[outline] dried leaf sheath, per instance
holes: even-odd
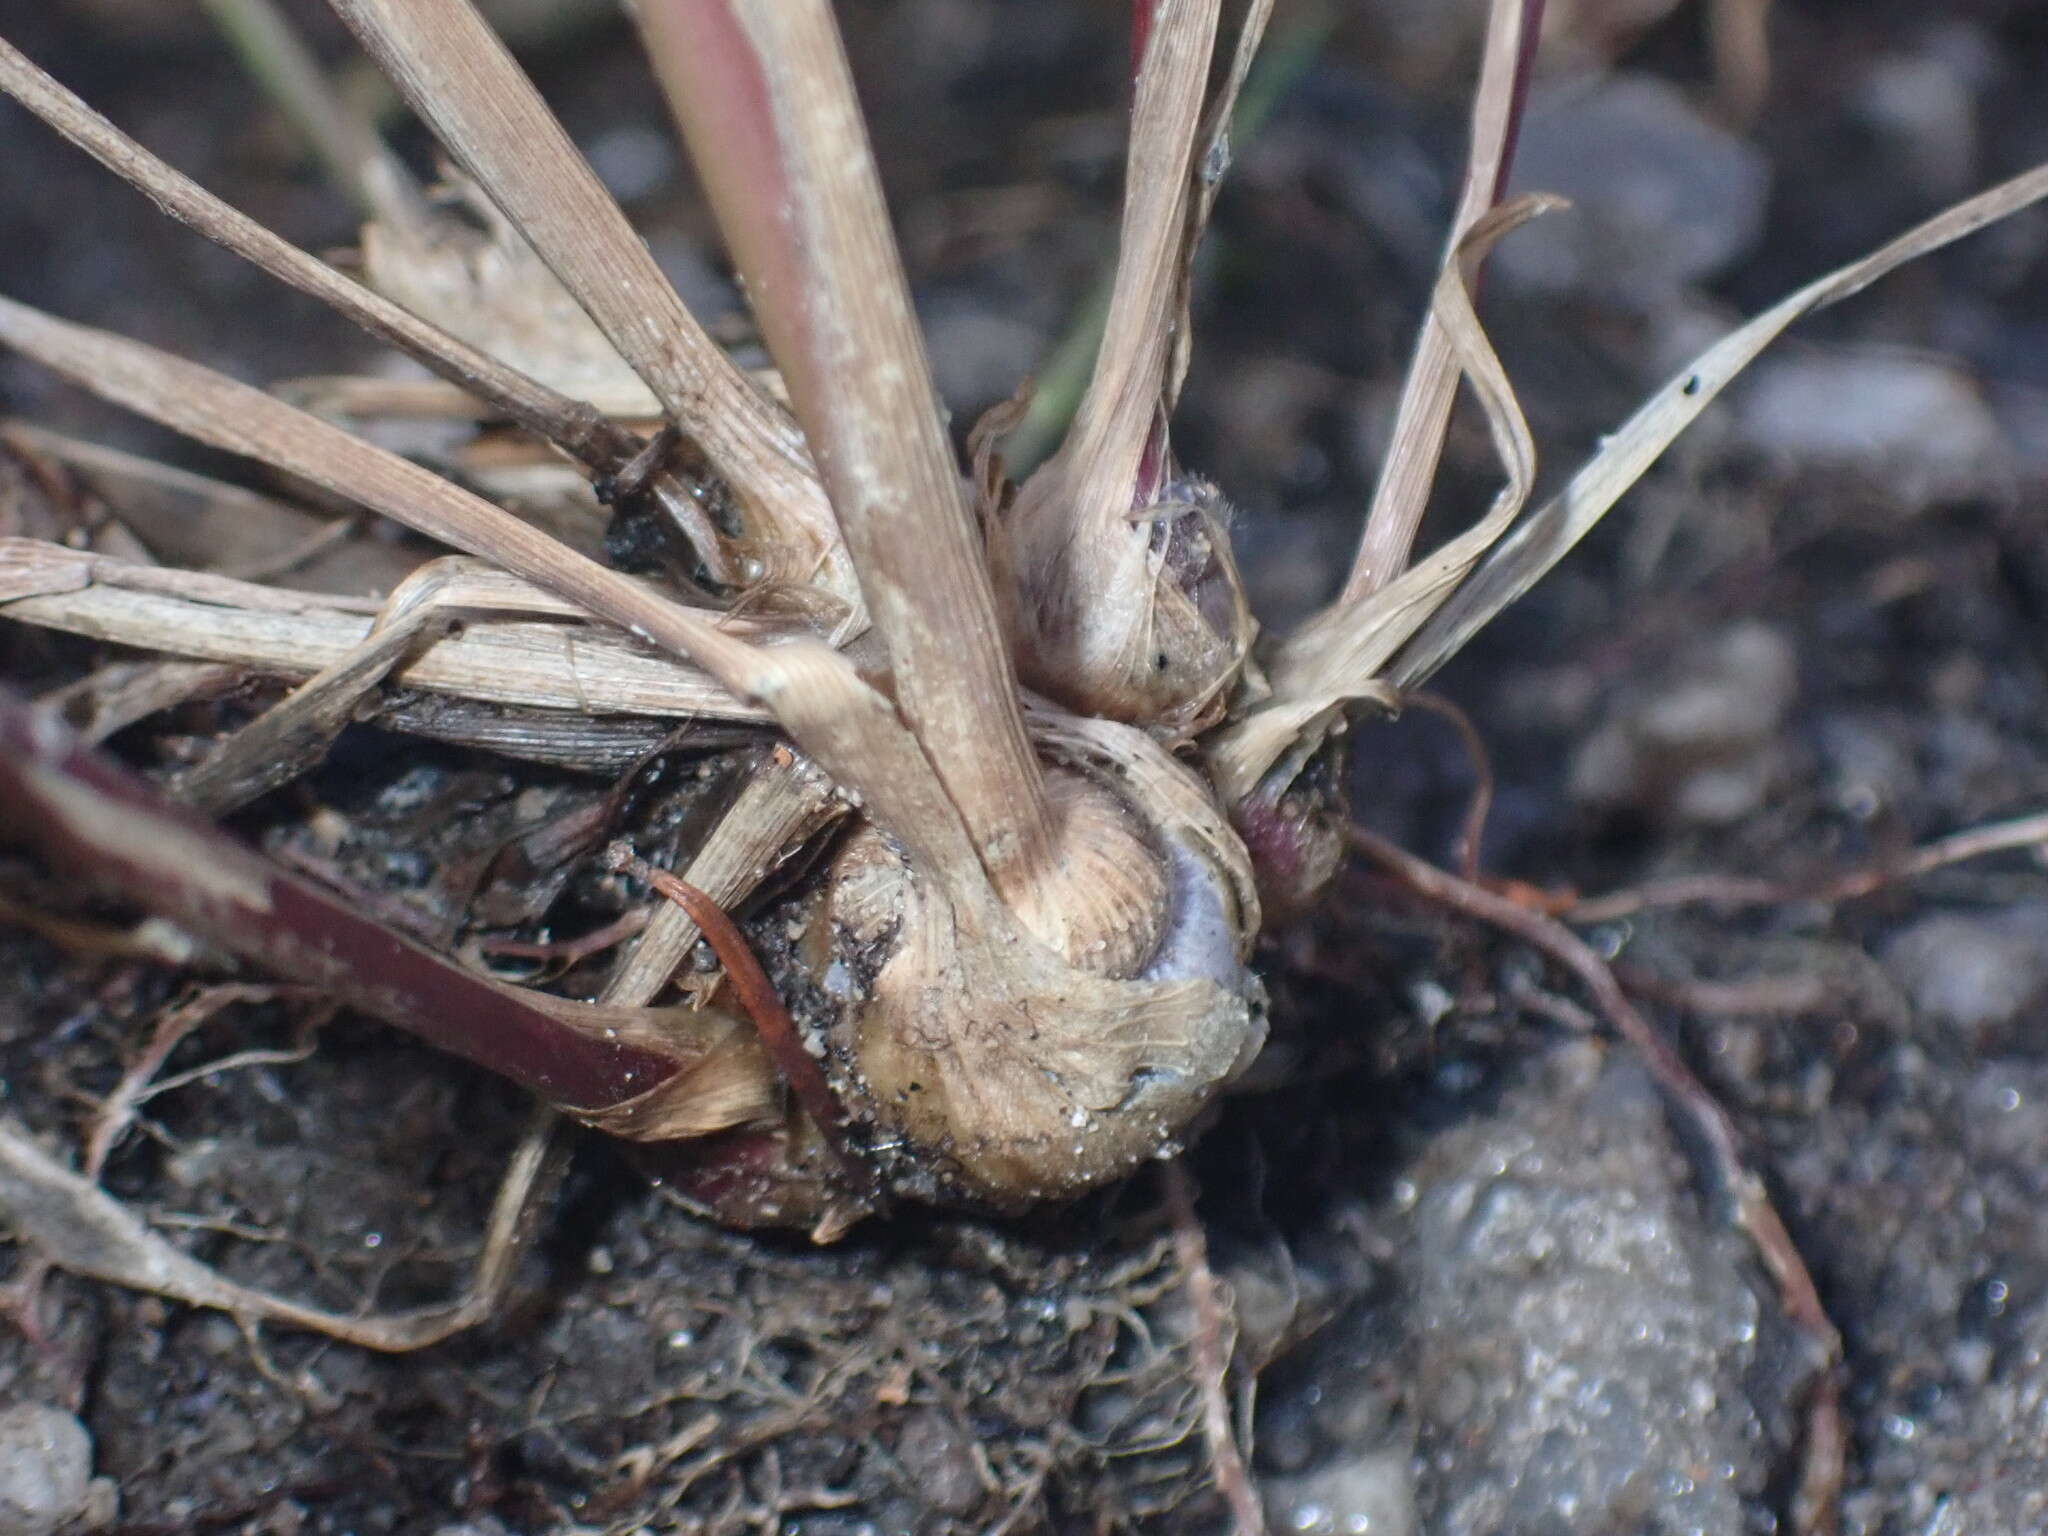
[[[634,581],[575,553],[504,511],[419,467],[234,380],[135,342],[56,319],[0,298],[0,340],[99,394],[205,442],[290,471],[459,549],[474,553],[623,626],[635,634],[694,657],[726,682],[754,675],[753,648],[727,634],[715,620],[682,607]]]
[[[136,566],[56,545],[0,538],[0,617],[151,651],[226,663],[296,680],[339,664],[370,637],[376,604],[289,592],[200,573]],[[459,602],[469,623],[402,660],[392,678],[409,687],[497,704],[595,715],[764,722],[771,718],[759,705],[740,701],[698,670],[637,645],[607,626],[518,617],[535,608],[501,588],[474,592]],[[565,605],[551,599],[542,612],[560,615]]]
[[[1208,205],[1195,155],[1221,149],[1220,129],[1245,56],[1241,48],[1204,123],[1204,101],[1220,8],[1215,0],[1160,0],[1135,11],[1134,46],[1141,46],[1117,267],[1106,326],[1085,400],[1064,443],[1025,483],[995,532],[1024,674],[1033,687],[1080,711],[1192,733],[1215,715],[1251,644],[1252,626],[1213,487],[1173,473],[1165,420],[1186,361],[1184,319],[1190,258]],[[1264,9],[1255,6],[1246,23],[1248,37],[1262,24]]]
[[[0,298],[0,341],[107,398],[206,443],[285,469],[443,542],[479,555],[589,613],[609,620],[637,637],[695,661],[741,700],[762,703],[834,780],[862,796],[872,815],[919,855],[927,869],[964,887],[985,880],[961,819],[922,750],[888,702],[861,680],[850,663],[824,644],[795,637],[758,647],[734,634],[726,617],[688,609],[635,580],[575,553],[501,509],[414,465],[237,381],[127,339],[56,319]]]
[[[1139,488],[1139,466],[1161,404],[1175,336],[1184,267],[1183,231],[1194,192],[1193,158],[1221,0],[1158,0],[1137,12],[1148,24],[1134,28],[1134,46],[1142,36],[1117,263],[1109,315],[1087,394],[1067,437],[1045,474],[1051,482],[1043,493],[1059,500],[1076,529],[1080,552],[1128,517]]]
[[[1512,386],[1477,317],[1470,289],[1473,274],[1491,246],[1528,220],[1563,206],[1561,199],[1532,194],[1490,211],[1472,226],[1439,276],[1432,298],[1433,325],[1483,408],[1506,481],[1483,518],[1403,573],[1395,582],[1360,604],[1336,606],[1312,618],[1274,650],[1267,663],[1273,699],[1220,732],[1208,744],[1210,766],[1227,800],[1242,800],[1270,767],[1306,736],[1321,733],[1311,724],[1345,702],[1373,696],[1385,661],[1420,627],[1513,523],[1534,488],[1536,448]]]

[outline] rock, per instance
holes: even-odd
[[[51,1406],[23,1403],[0,1411],[0,1536],[46,1536],[85,1513],[92,1503],[92,1439],[77,1418]]]
[[[1726,825],[1740,820],[1759,807],[1779,768],[1778,737],[1797,690],[1797,664],[1790,643],[1780,631],[1758,621],[1743,621],[1690,647],[1676,666],[1624,689],[1604,722],[1578,747],[1570,771],[1570,792],[1581,803],[1604,808],[1635,807],[1700,825]]]
[[[1910,748],[1915,736],[1906,710],[1843,708],[1822,713],[1813,727],[1829,798],[1840,812],[1866,822],[1882,811],[1903,804],[1918,785],[1918,772]]]
[[[955,1516],[970,1514],[987,1496],[969,1441],[945,1415],[933,1408],[913,1412],[903,1424],[894,1450],[897,1458],[932,1509]]]
[[[1843,1506],[1843,1536],[1955,1536],[2048,1530],[2048,1234],[2048,1182],[2039,1152],[2048,1136],[2048,1064],[2022,1057],[1992,1057],[1959,1074],[1954,1049],[1895,1046],[1884,1061],[1882,1097],[1803,1117],[1782,1134],[1811,1165],[1794,1175],[1807,1188],[1805,1225],[1831,1234],[1825,1264],[1834,1316],[1857,1319],[1858,1348],[1883,1366],[1851,1401],[1855,1455]]]
[[[1413,1536],[1418,1528],[1411,1457],[1405,1449],[1388,1448],[1336,1461],[1307,1474],[1271,1476],[1259,1480],[1271,1530],[1311,1536]]]
[[[1736,440],[1758,454],[1803,465],[1911,475],[1913,484],[1903,495],[1983,482],[1988,461],[1995,466],[2006,458],[2006,440],[1992,411],[1970,378],[1939,360],[1871,346],[1805,350],[1762,360],[1734,390]]]
[[[1546,216],[1504,240],[1490,260],[1505,281],[1548,294],[1586,296],[1644,311],[1657,311],[1687,285],[1711,275],[1744,254],[1760,236],[1770,181],[1768,163],[1760,151],[1699,115],[1675,86],[1646,75],[1622,73],[1594,81],[1583,78],[1539,82],[1532,90],[1511,185],[1512,192],[1555,192],[1572,199],[1573,208]]]
[[[1746,1530],[1744,1506],[1763,1490],[1768,1470],[1760,1421],[1743,1388],[1759,1327],[1760,1304],[1745,1278],[1746,1246],[1699,1207],[1687,1162],[1676,1153],[1658,1096],[1633,1060],[1578,1041],[1554,1050],[1506,1090],[1422,1146],[1403,1179],[1421,1193],[1395,1243],[1416,1354],[1410,1408],[1417,1420],[1420,1507],[1427,1529],[1442,1536],[1646,1530],[1712,1533]]]
[[[1883,948],[1882,963],[1911,999],[1920,1020],[1965,1034],[1973,1045],[1984,1034],[2012,1023],[2048,987],[2048,906],[2033,904],[1980,913],[1937,913],[1920,919],[1893,935]]]
[[[1978,26],[1955,21],[1932,31],[1915,51],[1884,54],[1872,62],[1851,97],[1857,119],[1882,142],[1883,164],[1898,167],[1923,197],[1932,202],[1946,202],[1962,196],[1979,182],[1979,99],[1995,74],[1996,48]]]

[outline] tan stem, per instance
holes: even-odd
[[[843,811],[824,776],[789,749],[778,747],[743,785],[735,801],[702,844],[683,873],[686,881],[723,908],[736,909],[757,889],[785,853]],[[654,907],[648,925],[606,985],[602,1000],[613,1005],[641,1006],[651,1002],[666,987],[701,935],[697,923],[683,907],[665,899]]]
[[[407,229],[424,230],[429,217],[425,201],[406,167],[379,138],[373,124],[337,93],[316,57],[273,0],[199,0],[252,77],[290,121],[333,183],[354,201],[364,217]]]
[[[826,0],[648,0],[638,8],[641,25],[831,494],[873,618],[891,657],[894,698],[960,813],[991,880],[1012,901],[1028,896],[1050,866],[1053,836],[1040,769],[1028,743],[980,542],[946,434],[841,43]]]

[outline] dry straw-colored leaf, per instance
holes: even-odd
[[[836,781],[859,796],[889,830],[924,853],[930,876],[967,885],[986,878],[975,847],[933,763],[889,702],[859,676],[851,662],[821,642],[790,636],[773,645],[752,645],[723,618],[683,607],[635,579],[581,556],[492,505],[422,469],[248,386],[136,342],[56,319],[0,298],[0,341],[109,399],[219,448],[257,458],[460,549],[475,553],[591,615],[607,619],[637,638],[697,662],[735,698],[765,707]],[[273,602],[306,605],[299,594],[273,594]],[[181,580],[222,581],[183,572]]]
[[[1668,380],[1613,434],[1560,492],[1529,515],[1428,622],[1389,667],[1386,679],[1399,689],[1419,685],[1568,552],[1644,474],[1676,437],[1703,413],[1728,385],[1797,319],[1856,294],[1897,267],[1965,237],[2048,196],[2048,165],[2030,170],[1948,208],[1872,252],[1808,284],[1729,333]]]
[[[992,538],[1005,580],[1023,673],[1032,686],[1081,712],[1147,723],[1189,739],[1216,718],[1249,650],[1254,630],[1214,488],[1175,472],[1166,423],[1187,362],[1186,314],[1193,253],[1227,158],[1227,118],[1266,10],[1253,6],[1220,90],[1208,92],[1221,8],[1214,0],[1160,0],[1136,10],[1139,55],[1117,266],[1089,387],[1064,441],[993,521]]]
[[[1384,464],[1340,603],[1360,603],[1403,572],[1433,485],[1461,372],[1459,351],[1434,302],[1424,316],[1403,388]],[[1458,264],[1467,234],[1500,197],[1508,173],[1527,74],[1533,59],[1543,6],[1530,0],[1490,0],[1479,78],[1473,98],[1467,160],[1458,204],[1446,241],[1443,268]]]
[[[845,558],[836,522],[795,424],[736,367],[686,308],[625,216],[471,0],[333,0],[333,5],[423,120],[547,265],[706,457],[748,511],[752,545],[782,554],[791,567],[766,573],[776,579],[819,584],[857,607],[861,594]]]
[[[420,188],[403,162],[383,143],[366,108],[337,90],[312,50],[273,0],[199,0],[250,76],[303,139],[329,180],[351,198],[364,217],[423,231],[431,216]]]
[[[1470,294],[1473,275],[1491,247],[1519,226],[1562,205],[1559,199],[1535,194],[1493,209],[1477,219],[1440,275],[1432,299],[1433,326],[1480,402],[1507,479],[1484,517],[1383,588],[1353,603],[1342,603],[1312,619],[1276,650],[1267,667],[1271,701],[1221,732],[1208,746],[1208,762],[1227,803],[1248,796],[1265,772],[1345,701],[1371,695],[1385,661],[1412,635],[1513,523],[1534,488],[1536,448],[1511,384],[1478,319]]]
[[[683,871],[683,879],[725,910],[737,909],[763,882],[787,852],[800,846],[847,809],[819,770],[785,748],[777,748],[758,772],[751,774]],[[604,1000],[618,1006],[650,1003],[669,982],[701,935],[685,909],[664,899],[654,907],[647,925],[606,984]]]
[[[603,420],[591,406],[568,397],[507,366],[333,269],[223,202],[137,144],[6,42],[0,39],[0,87],[64,136],[152,199],[164,211],[291,286],[327,304],[476,397],[599,470],[615,471],[641,446],[637,437]]]
[[[1078,559],[1086,559],[1106,526],[1122,533],[1138,487],[1140,463],[1163,403],[1185,279],[1190,202],[1198,193],[1195,159],[1207,78],[1221,10],[1220,0],[1156,0],[1133,106],[1117,264],[1108,316],[1090,385],[1064,442],[1045,471],[1044,496],[1063,507],[1073,527]]]
[[[1341,699],[1391,701],[1399,690],[1416,687],[1569,551],[1643,475],[1675,438],[1777,337],[1800,317],[1850,296],[1888,272],[2048,195],[2048,166],[2030,171],[1955,205],[1866,256],[1810,283],[1730,333],[1672,378],[1614,433],[1560,492],[1503,534],[1498,504],[1484,525],[1492,554],[1475,569],[1474,529],[1373,597],[1339,604],[1310,620],[1276,655],[1273,697],[1210,744],[1210,767],[1227,799],[1247,795],[1269,769],[1295,752],[1304,731],[1314,735]],[[1474,340],[1485,346],[1462,285],[1447,288],[1441,280],[1432,310],[1462,368]]]
[[[133,567],[59,546],[0,539],[0,616],[129,647],[236,666],[261,674],[297,680],[344,664],[371,638],[377,603],[305,594],[196,573]],[[761,705],[740,701],[701,670],[648,650],[607,626],[515,616],[531,609],[503,591],[454,604],[475,621],[401,659],[391,677],[404,686],[502,705],[599,715],[638,715],[657,719],[762,722],[771,718]],[[560,615],[566,606],[551,598],[540,611]]]

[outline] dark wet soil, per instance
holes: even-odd
[[[1222,1529],[1188,1369],[1191,1316],[1152,1178],[1016,1222],[907,1214],[828,1249],[719,1231],[675,1206],[618,1147],[580,1135],[500,1318],[442,1347],[393,1358],[57,1276],[0,1336],[0,1402],[72,1413],[93,1439],[89,1523],[129,1532],[1178,1531]],[[1279,1044],[1268,1085],[1225,1106],[1192,1160],[1216,1264],[1230,1287],[1253,1470],[1278,1531],[1549,1536],[1789,1530],[1813,1355],[1641,1067],[1537,957],[1359,873],[1267,949]],[[1497,783],[1485,867],[1552,892],[1717,871],[1801,883],[2048,802],[2048,217],[2032,213],[1901,275],[1802,329],[1776,375],[1732,396],[1556,575],[1439,679],[1479,724]],[[1586,930],[1733,1117],[1845,1341],[1842,1530],[1884,1536],[2048,1527],[2048,874],[2015,851],[1856,898],[1638,912]],[[1556,479],[1654,382],[1729,320],[1959,195],[2048,155],[2048,29],[2026,4],[1783,3],[1772,9],[1773,82],[1749,131],[1719,127],[1701,7],[1679,6],[1544,91],[1527,146],[1596,233],[1500,262],[1485,308]],[[1387,3],[1315,40],[1301,5],[1275,23],[1305,59],[1234,170],[1206,261],[1179,449],[1230,493],[1259,611],[1283,628],[1340,580],[1447,205],[1461,126],[1456,7]],[[207,1074],[159,1098],[107,1168],[106,1186],[235,1278],[337,1309],[417,1306],[461,1287],[525,1105],[496,1080],[345,1015],[296,1048],[317,1007],[291,998],[231,1007],[168,1061],[171,1073],[259,1047],[283,1057]],[[1113,233],[1121,46],[1107,8],[1032,0],[864,0],[845,11],[945,391],[963,424],[1041,364]],[[370,365],[365,342],[160,218],[17,114],[2,112],[0,290],[259,378]],[[351,239],[348,211],[296,159],[200,22],[108,0],[8,17],[7,35],[182,167],[316,249]],[[347,806],[349,876],[444,923],[487,889],[478,860],[523,826],[591,801],[603,783],[361,730],[325,775],[243,817],[272,846],[309,836],[311,807]],[[0,1062],[5,1112],[65,1147],[190,974],[73,951],[0,927]],[[728,307],[652,93],[603,15],[527,46],[530,65],[696,302]],[[1354,733],[1358,815],[1428,858],[1446,859],[1474,772],[1443,722],[1421,714]],[[1,357],[7,411],[219,468]],[[1476,421],[1454,433],[1442,501],[1446,527],[1490,496],[1494,474]],[[83,663],[85,648],[6,631],[7,676],[39,685]],[[683,765],[647,813],[683,836],[727,780]],[[8,864],[6,891],[63,900],[62,877]],[[604,920],[600,890],[557,891],[579,923]]]

